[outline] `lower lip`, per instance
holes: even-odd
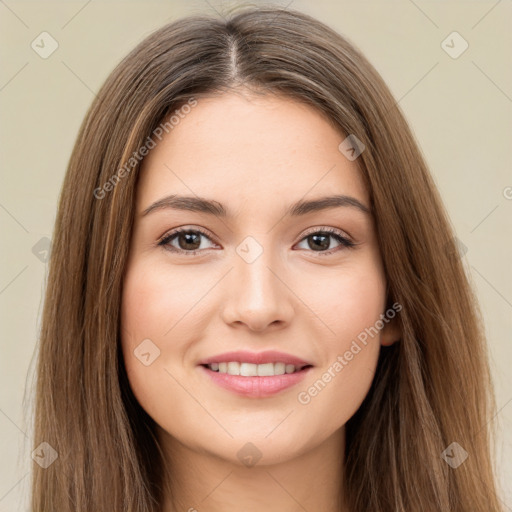
[[[235,393],[243,396],[260,398],[274,395],[282,391],[295,385],[305,378],[306,374],[313,368],[311,366],[294,373],[274,376],[266,376],[246,377],[213,371],[208,368],[203,366],[199,366],[200,370],[204,372],[218,385]]]

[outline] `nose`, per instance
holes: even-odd
[[[283,269],[272,256],[270,250],[265,249],[253,262],[247,261],[238,254],[234,254],[233,261],[234,269],[230,272],[226,286],[226,298],[222,312],[223,319],[228,325],[237,326],[244,325],[252,331],[260,332],[270,328],[282,328],[289,325],[294,313],[293,302],[294,294],[290,289]]]

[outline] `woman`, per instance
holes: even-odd
[[[34,446],[46,441],[58,456],[50,465],[35,465],[31,508],[36,511],[320,510],[328,512],[465,511],[500,510],[492,467],[490,419],[495,409],[480,313],[462,266],[446,212],[405,119],[381,77],[360,52],[333,30],[305,14],[279,8],[250,8],[225,21],[197,15],[168,24],[139,44],[113,71],[93,102],[79,133],[63,187],[55,229],[40,343]]]

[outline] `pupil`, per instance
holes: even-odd
[[[181,249],[190,249],[194,250],[198,248],[199,248],[200,244],[200,235],[199,235],[195,233],[182,233],[180,237],[179,238],[180,243],[179,243]],[[182,244],[181,242],[184,238],[186,240],[185,244]],[[195,245],[196,246],[190,247],[190,245],[186,245],[186,244],[190,244]],[[196,240],[193,239],[195,238]]]
[[[310,238],[314,240],[316,244],[319,240],[317,239],[322,238],[324,242],[319,244],[321,245],[316,245],[316,247],[320,247],[322,249],[328,249],[329,247],[329,237],[325,235],[321,235],[315,234],[317,235],[311,235],[311,237]],[[313,247],[309,244],[311,248],[315,248]]]

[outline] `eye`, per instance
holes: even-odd
[[[342,233],[335,229],[329,228],[320,230],[311,232],[304,237],[300,242],[309,241],[308,245],[314,252],[318,252],[322,255],[328,255],[338,251],[342,248],[353,248],[356,244],[344,236]],[[339,245],[329,250],[324,250],[330,248],[330,239],[334,238]]]
[[[201,247],[202,237],[206,238],[210,240],[209,236],[203,231],[199,229],[195,229],[179,228],[165,235],[158,243],[159,246],[163,246],[169,250],[188,255],[195,255],[198,251],[206,249]],[[172,244],[175,240],[178,244],[178,247]]]

